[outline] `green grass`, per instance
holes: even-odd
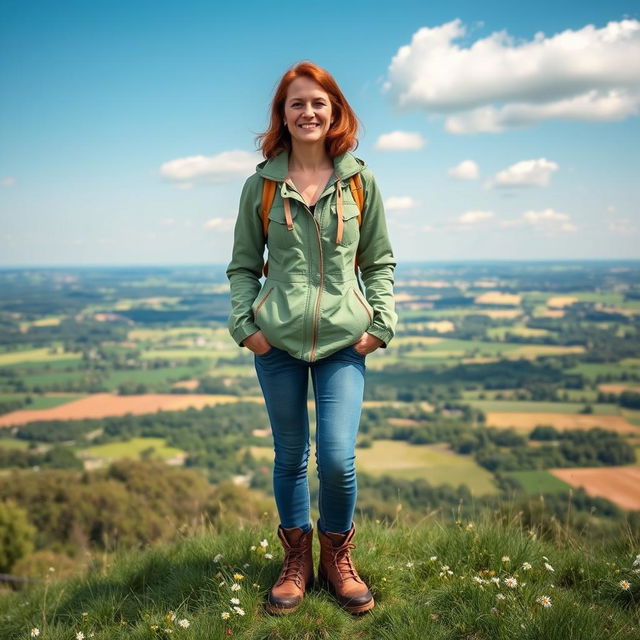
[[[137,458],[142,450],[154,447],[154,455],[163,459],[171,458],[185,453],[182,449],[166,446],[164,438],[144,437],[139,437],[126,441],[93,446],[83,449],[78,453],[79,457],[84,457],[103,458],[107,460],[114,460],[126,457],[132,457]]]
[[[25,640],[34,626],[45,640],[72,640],[79,631],[96,640],[199,640],[231,637],[246,640],[400,640],[598,640],[606,638],[637,638],[638,576],[631,571],[638,541],[620,538],[601,548],[586,547],[576,538],[561,546],[541,540],[517,525],[517,517],[495,518],[489,513],[473,522],[448,525],[430,519],[410,528],[398,522],[386,526],[358,517],[352,553],[355,566],[374,596],[377,605],[363,617],[353,617],[341,608],[330,593],[315,587],[308,591],[298,610],[288,616],[271,616],[264,611],[265,597],[280,572],[283,552],[273,525],[226,526],[219,532],[197,531],[174,543],[143,551],[120,552],[113,559],[93,563],[85,574],[57,581],[48,573],[43,583],[0,595],[0,626],[3,640]],[[229,599],[237,597],[245,616],[234,613]],[[550,596],[552,607],[544,608],[535,599]],[[516,576],[517,587],[509,588],[503,580]],[[625,592],[618,583],[625,578],[632,586]],[[315,540],[314,561],[317,569],[319,543]],[[261,540],[267,540],[266,552],[274,555],[267,559]],[[189,622],[186,629],[178,625],[180,619]],[[530,563],[531,570],[521,569],[524,562]]]
[[[155,369],[126,371],[115,371],[109,372],[104,382],[106,388],[113,389],[124,383],[146,383],[150,384],[168,382],[185,377],[192,378],[197,377],[201,369],[197,367],[181,366],[175,367],[167,367]]]
[[[565,371],[569,374],[575,373],[582,375],[589,379],[594,380],[600,375],[606,375],[611,376],[618,380],[621,379],[621,375],[624,371],[629,372],[634,372],[640,375],[640,364],[634,359],[627,362],[623,361],[616,363],[581,363],[574,367]]]
[[[504,475],[513,477],[519,481],[525,491],[530,494],[538,495],[544,493],[567,492],[571,487],[570,485],[557,478],[545,470],[530,470],[528,471],[521,471],[505,472]]]

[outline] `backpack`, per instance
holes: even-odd
[[[263,233],[266,241],[269,221],[269,213],[275,197],[277,182],[266,178],[263,179],[262,203],[262,211]],[[360,173],[357,173],[349,179],[349,186],[354,200],[358,207],[360,212],[357,218],[359,227],[362,227],[362,214],[364,207],[364,190]],[[263,273],[265,277],[268,275],[268,259],[263,266]],[[358,259],[356,254],[354,267],[356,275],[358,275]]]

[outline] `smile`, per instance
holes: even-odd
[[[310,129],[320,126],[316,123],[304,123],[300,125],[297,125],[302,128],[309,129]]]

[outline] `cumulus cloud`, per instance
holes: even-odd
[[[230,150],[211,156],[198,155],[175,159],[162,164],[160,168],[160,174],[165,178],[176,183],[180,188],[188,188],[198,183],[217,183],[226,182],[236,178],[250,176],[255,170],[255,166],[261,159],[257,154],[239,150]]]
[[[456,166],[449,169],[448,172],[451,177],[460,180],[470,180],[477,179],[479,174],[478,164],[471,160],[465,160]]]
[[[215,217],[208,220],[203,224],[206,229],[211,229],[217,231],[225,232],[232,231],[235,225],[235,218],[229,218]]]
[[[640,112],[640,66],[631,61],[640,59],[640,21],[633,19],[610,22],[602,28],[587,25],[577,30],[568,29],[550,36],[538,31],[530,41],[517,40],[504,30],[476,40],[466,48],[455,42],[467,34],[460,18],[439,26],[421,28],[413,36],[410,44],[401,47],[391,61],[384,87],[400,110],[418,110],[447,116],[444,127],[451,133],[500,132],[511,128],[527,126],[553,119],[596,121],[621,120]]]
[[[574,232],[578,228],[571,222],[571,217],[568,213],[558,212],[550,208],[540,211],[529,210],[523,213],[520,218],[516,219],[501,221],[500,226],[505,228],[516,227],[529,226],[548,233],[565,232]]]
[[[459,216],[457,220],[458,223],[464,225],[471,225],[476,224],[480,222],[488,220],[494,217],[495,213],[491,211],[474,210],[463,213]]]
[[[419,132],[394,131],[389,133],[380,135],[375,144],[375,149],[383,151],[420,150],[426,145],[426,141]]]
[[[394,211],[405,211],[412,208],[416,205],[415,201],[409,196],[391,196],[385,200],[384,205],[387,210]]]
[[[497,173],[492,180],[488,183],[487,187],[523,187],[536,186],[541,187],[548,186],[552,173],[558,170],[558,164],[543,158],[520,161]]]
[[[11,176],[3,177],[0,181],[0,185],[7,188],[12,187],[17,183],[17,179],[16,178]]]

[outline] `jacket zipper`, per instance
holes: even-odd
[[[356,297],[367,313],[370,322],[370,324],[373,320],[372,316],[368,308],[363,301],[361,297],[358,293],[354,287],[352,287],[352,290]]]
[[[323,287],[324,272],[323,265],[323,255],[320,229],[319,224],[309,209],[307,209],[312,217],[316,230],[320,255],[320,280],[315,312],[314,316],[312,348],[310,355],[310,361],[314,361],[314,358],[317,345],[317,328],[320,309],[320,304]]]
[[[271,287],[267,293],[262,299],[258,305],[257,306],[254,315],[254,320],[256,319],[259,311],[275,287]]]

